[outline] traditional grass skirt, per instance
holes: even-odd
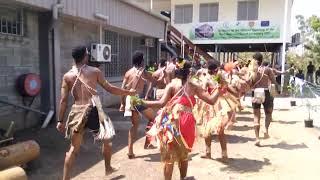
[[[223,97],[219,97],[219,98],[216,104],[214,105],[205,104],[204,108],[203,109],[202,123],[200,132],[202,137],[208,137],[214,134],[219,134],[221,130],[225,129],[228,125],[230,127],[234,122],[233,123],[234,118],[231,116],[236,110],[236,104],[231,100],[227,98]]]
[[[171,163],[175,162],[184,161],[188,159],[188,154],[191,150],[193,146],[195,139],[196,135],[195,126],[195,119],[191,111],[179,111],[178,113],[174,113],[170,114],[163,112],[158,115],[156,119],[161,121],[161,126],[157,128],[155,123],[147,134],[151,136],[156,136],[158,140],[159,146],[160,144],[161,160],[163,162]]]
[[[71,110],[68,116],[67,122],[66,125],[66,138],[71,138],[74,133],[83,133],[86,127],[90,128],[94,134],[95,141],[96,140],[103,140],[110,139],[115,135],[115,131],[113,125],[109,116],[105,114],[102,108],[102,106],[99,98],[93,96],[92,100],[94,104],[80,105],[78,105],[74,104],[71,108]],[[93,113],[97,113],[97,115],[92,115]]]

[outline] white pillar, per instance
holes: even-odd
[[[103,42],[103,27],[101,23],[99,26],[99,43],[102,44]]]
[[[288,15],[288,0],[285,0],[285,6],[283,26],[284,26],[283,29],[282,40],[283,42],[281,52],[282,50],[281,54],[282,68],[282,72],[286,71],[285,70],[285,64],[286,58],[285,60],[286,52],[286,47],[287,31]],[[283,92],[284,80],[284,76],[282,73],[281,78],[281,93]]]
[[[56,19],[58,20],[54,20],[52,29],[53,31],[53,38],[54,44],[53,51],[54,57],[53,61],[54,65],[54,69],[55,83],[54,87],[55,89],[55,106],[56,120],[58,117],[58,111],[60,104],[60,100],[61,92],[60,94],[61,88],[62,76],[61,67],[62,63],[61,62],[61,51],[60,46],[61,48],[60,36],[60,32],[61,24],[60,19]]]
[[[219,46],[215,45],[215,59],[218,60],[218,47]]]
[[[150,11],[154,10],[153,9],[153,0],[150,0]]]

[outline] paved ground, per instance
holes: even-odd
[[[203,139],[198,138],[194,149],[190,156],[190,163],[188,175],[191,179],[207,180],[211,179],[226,180],[233,180],[262,179],[271,180],[320,179],[320,141],[318,138],[320,131],[314,128],[310,129],[304,127],[303,120],[307,117],[305,112],[302,107],[290,109],[288,99],[276,99],[275,104],[274,122],[271,125],[270,133],[271,138],[266,140],[262,140],[262,147],[256,147],[253,145],[254,141],[254,133],[252,127],[252,118],[251,109],[246,109],[236,117],[238,121],[232,130],[227,132],[228,136],[228,149],[230,160],[228,164],[224,164],[219,161],[220,155],[220,145],[216,142],[213,143],[213,160],[204,160],[199,157],[204,149],[204,144]],[[131,179],[136,180],[162,179],[162,169],[158,152],[157,150],[143,150],[144,137],[142,139],[143,131],[143,127],[140,128],[140,138],[135,145],[135,151],[137,158],[133,160],[128,160],[126,156],[127,132],[130,123],[124,119],[113,109],[107,109],[114,120],[115,126],[117,130],[117,135],[113,142],[114,144],[114,153],[112,161],[113,165],[120,168],[120,170],[107,177],[103,175],[103,163],[99,148],[101,144],[94,144],[89,134],[87,134],[79,158],[77,159],[73,174],[75,180]],[[63,140],[63,136],[58,134],[53,127],[49,129],[24,132],[17,136],[31,137],[37,140],[41,146],[41,158],[30,164],[28,172],[31,180],[55,180],[61,177],[63,163],[64,153],[68,146],[68,142]],[[174,179],[179,179],[179,173],[175,165]],[[248,98],[244,104],[249,104]]]

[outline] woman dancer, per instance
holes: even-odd
[[[186,177],[188,165],[188,154],[191,150],[195,140],[196,135],[195,130],[196,127],[192,109],[196,102],[194,96],[196,95],[201,99],[210,104],[214,104],[217,100],[220,94],[225,88],[221,88],[210,96],[194,79],[190,79],[190,72],[191,64],[184,60],[178,63],[178,67],[176,71],[176,78],[166,87],[164,95],[159,101],[145,101],[136,99],[134,103],[142,103],[146,106],[154,108],[165,107],[156,119],[156,123],[148,134],[156,136],[159,139],[161,155],[161,159],[164,164],[164,174],[165,180],[169,180],[172,178],[172,174],[175,161],[178,162],[181,180]]]
[[[234,97],[227,92],[220,96],[214,106],[207,104],[205,105],[204,110],[205,114],[203,115],[202,134],[205,140],[206,148],[206,153],[200,157],[203,158],[211,158],[211,143],[213,134],[217,134],[220,144],[222,152],[222,161],[226,162],[228,157],[227,152],[226,140],[224,132],[225,127],[232,122],[234,116],[235,108],[237,103]],[[227,84],[223,73],[221,69],[219,71],[219,63],[214,61],[208,61],[208,72],[211,76],[215,75],[215,82],[212,77],[206,82],[205,87],[209,94],[215,93],[217,91],[217,87],[222,84]]]

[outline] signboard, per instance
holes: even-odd
[[[235,22],[216,22],[200,23],[193,26],[189,33],[189,38],[192,40],[221,40],[242,39],[280,39],[280,27],[276,25],[271,24],[270,21],[237,21]]]

